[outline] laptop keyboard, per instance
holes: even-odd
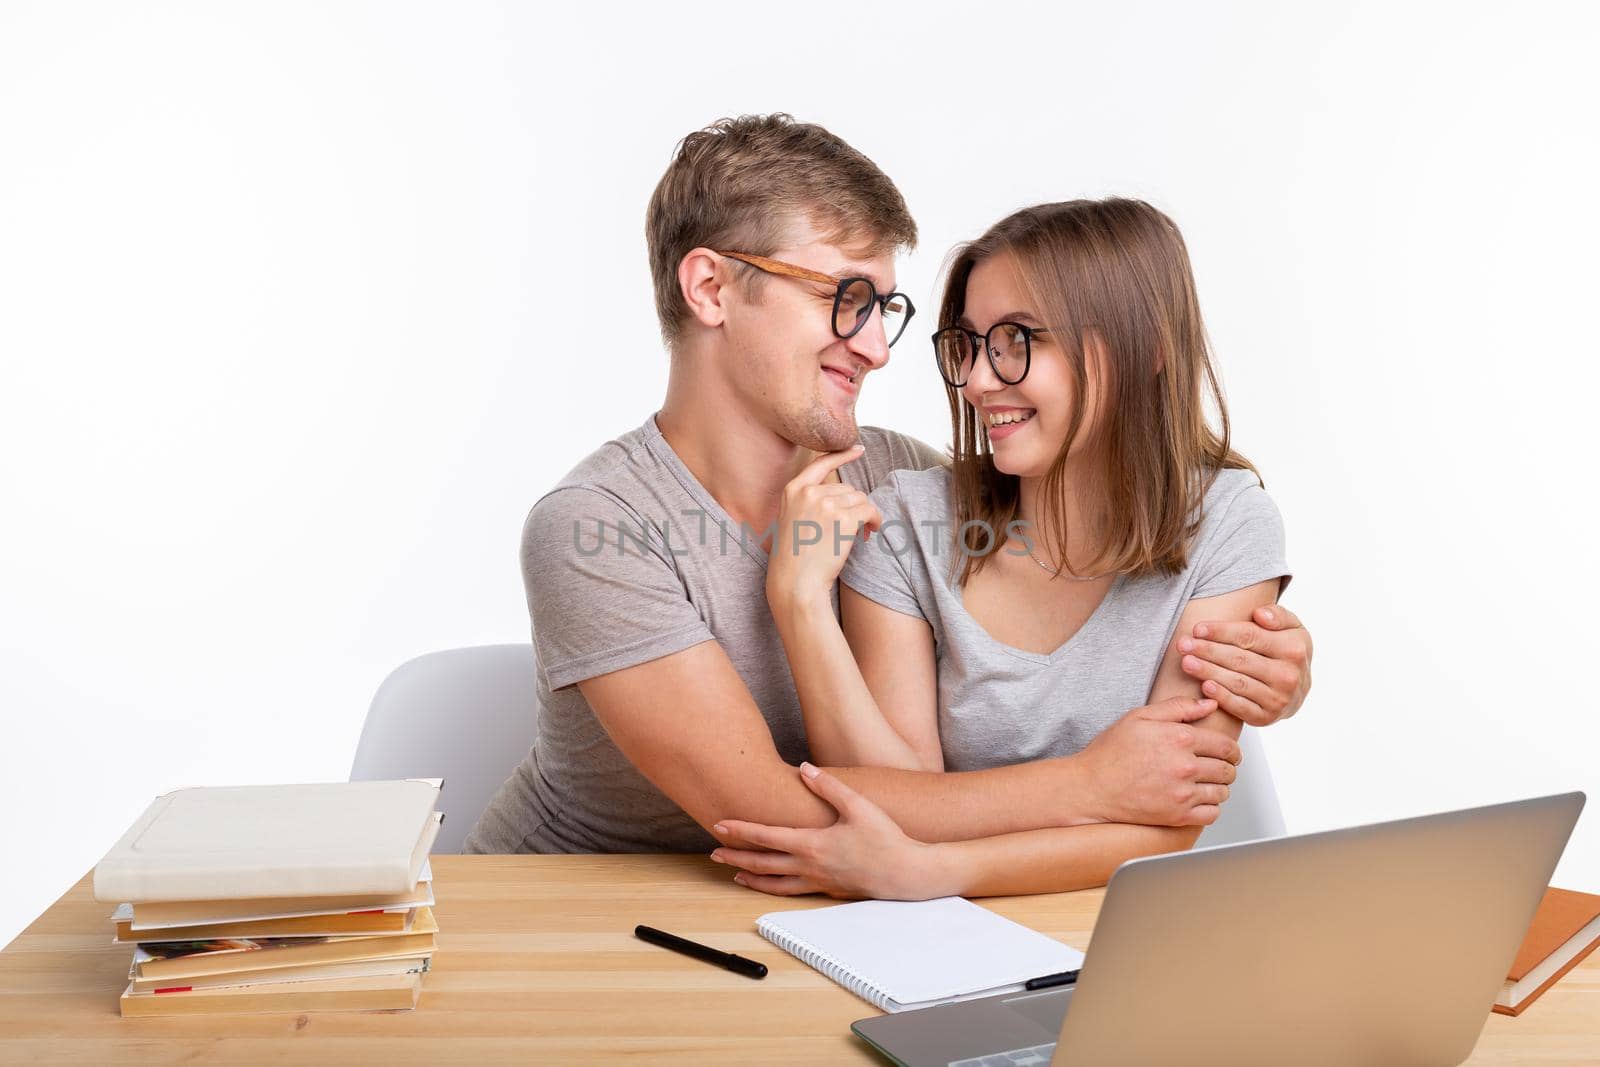
[[[1056,1045],[1052,1042],[1031,1047],[1018,1049],[950,1062],[949,1067],[1029,1067],[1049,1064]]]

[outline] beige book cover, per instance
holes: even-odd
[[[358,978],[425,972],[431,967],[431,955],[413,955],[345,963],[323,964],[229,972],[207,976],[196,976],[178,979],[143,978],[138,975],[136,966],[129,969],[132,991],[138,993],[157,993],[184,992],[200,989],[314,980]]]
[[[330,938],[292,938],[275,941],[255,941],[247,939],[228,939],[137,945],[133,958],[138,978],[169,978],[212,975],[232,971],[363,960],[433,953],[438,928],[429,909],[420,909],[410,933]]]
[[[143,902],[400,893],[415,887],[442,817],[433,811],[440,786],[437,779],[204,788],[179,789],[157,798],[94,869],[95,899],[110,902]]]
[[[425,862],[418,885],[403,893],[316,897],[255,898],[213,901],[121,903],[112,916],[117,923],[130,922],[132,931],[146,934],[144,940],[159,939],[164,928],[232,922],[247,922],[318,915],[346,914],[376,911],[404,911],[419,907],[430,907],[436,902],[431,887],[431,865]]]
[[[414,1008],[421,991],[422,973],[365,978],[294,982],[262,986],[239,986],[169,994],[137,993],[129,986],[118,1000],[123,1017],[349,1010],[393,1010]]]

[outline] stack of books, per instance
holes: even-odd
[[[415,1007],[435,949],[434,897],[428,855],[444,816],[435,810],[440,780],[419,780],[183,789],[159,797],[94,869],[95,898],[115,905],[115,941],[133,948],[128,985],[119,1000],[122,1016],[337,1010],[407,1010]]]

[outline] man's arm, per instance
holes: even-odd
[[[579,689],[614,742],[640,772],[705,828],[729,819],[795,827],[824,827],[835,821],[834,811],[808,789],[779,755],[760,711],[719,644],[709,640],[668,656],[578,682]],[[1192,807],[1166,789],[1166,782],[1196,758],[1194,752],[1164,746],[1159,763],[1150,759],[1148,738],[1155,732],[1182,732],[1180,718],[1203,718],[1215,705],[1185,698],[1151,710],[1151,719],[1128,719],[1125,739],[1099,757],[1075,756],[971,772],[941,773],[863,767],[838,769],[838,776],[892,816],[909,833],[925,841],[949,841],[1051,826],[1070,826],[1104,819],[1095,759],[1140,777],[1129,785],[1128,796],[1145,796],[1153,815],[1179,825],[1193,818]],[[1195,735],[1196,746],[1208,759],[1236,763],[1239,754],[1234,742]]]
[[[703,826],[731,817],[824,826],[830,818],[827,806],[799,784],[793,768],[784,765],[756,703],[696,606],[689,601],[667,546],[650,535],[651,525],[608,490],[574,484],[549,492],[531,510],[523,532],[523,572],[539,661],[553,689],[575,684],[628,760]],[[1037,826],[1127,820],[1126,808],[1143,813],[1134,821],[1181,825],[1193,818],[1189,808],[1171,803],[1166,785],[1195,754],[1150,742],[1151,736],[1177,734],[1180,720],[1205,714],[1196,703],[1151,709],[1112,728],[1101,752],[1021,767],[956,775],[922,775],[860,768],[845,775],[930,840],[999,833]],[[1162,758],[1141,764],[1137,756],[1159,748]],[[1238,760],[1235,749],[1208,753],[1220,760]]]
[[[836,775],[822,774],[800,780],[838,812],[837,822],[823,830],[724,822],[717,835],[724,845],[712,857],[742,869],[741,884],[782,895],[821,892],[840,897],[916,899],[949,895],[982,896],[1066,891],[1104,884],[1119,864],[1132,858],[1190,848],[1201,828],[1116,824],[1042,828],[957,841],[923,838]],[[1232,593],[1189,603],[1177,632],[1200,618],[1242,619],[1277,595],[1278,581],[1274,579]],[[1158,669],[1150,698],[1182,699],[1198,685],[1183,674],[1176,639]],[[1173,786],[1183,793],[1181,800],[1213,822],[1228,794],[1227,784],[1191,783]],[[1185,730],[1235,741],[1243,724],[1218,710]]]

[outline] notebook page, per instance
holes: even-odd
[[[1018,988],[1029,978],[1080,968],[1083,953],[959,897],[916,902],[863,901],[810,910],[770,913],[757,920],[759,932],[802,959],[797,947],[823,959],[816,968],[886,1010],[894,1011],[940,1001]]]

